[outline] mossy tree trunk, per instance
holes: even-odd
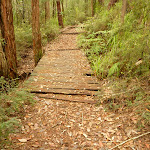
[[[39,14],[39,0],[32,0],[32,29],[33,43],[33,47],[34,57],[35,67],[41,58],[43,54],[42,52],[41,37],[40,29]]]
[[[4,39],[2,43],[2,49],[1,56],[5,62],[6,59],[7,64],[7,68],[8,76],[8,77],[12,78],[16,78],[17,76],[17,64],[16,49],[15,38],[13,22],[12,2],[11,0],[10,0],[0,0],[0,23],[2,38]],[[4,70],[1,72],[5,72],[5,70]],[[7,73],[3,73],[6,75]]]
[[[57,4],[57,10],[58,20],[59,26],[63,28],[63,21],[61,9],[60,2],[60,0],[56,0]]]

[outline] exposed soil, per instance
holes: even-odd
[[[115,146],[134,137],[138,137],[138,136],[148,132],[149,129],[138,130],[137,126],[138,116],[131,112],[127,111],[123,112],[120,110],[115,113],[110,112],[106,111],[103,105],[97,106],[95,104],[91,104],[78,102],[70,102],[61,100],[57,100],[51,99],[47,97],[41,98],[37,94],[35,98],[37,102],[33,107],[29,106],[25,106],[25,115],[22,121],[22,126],[20,131],[16,134],[11,135],[13,145],[7,149],[11,148],[15,150],[80,150],[104,150],[111,149]],[[52,50],[77,49],[76,40],[76,35],[63,34],[61,35],[51,43],[47,45],[45,56]],[[147,134],[135,139],[129,141],[114,149],[127,150],[146,150],[150,149],[150,134]],[[19,72],[22,73],[22,70],[26,72],[30,71],[34,68],[33,61],[31,57],[31,51],[29,54],[27,51],[27,56],[22,63],[19,63]],[[75,95],[70,97],[75,100],[77,96],[81,100],[85,99],[93,100],[92,96],[89,97],[85,95]],[[101,86],[106,85],[105,81],[100,81]],[[75,29],[71,29],[66,32],[76,32]],[[55,94],[50,94],[51,97],[55,98]],[[76,56],[76,58],[80,59],[80,56]],[[34,81],[39,80],[34,78]],[[67,53],[71,55],[73,53]],[[70,98],[69,94],[67,98]]]
[[[17,71],[18,69],[18,74],[20,75],[24,73],[28,73],[33,71],[34,67],[33,52],[34,51],[30,48],[26,49],[25,51],[23,51],[19,54],[21,58],[22,59],[18,60],[18,66]]]

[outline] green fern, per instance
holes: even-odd
[[[109,77],[116,73],[118,77],[120,73],[120,68],[119,67],[120,63],[118,62],[116,63],[109,69],[108,76]]]

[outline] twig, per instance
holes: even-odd
[[[137,139],[148,134],[150,134],[150,132],[146,132],[148,133],[145,133],[136,137],[134,137],[123,142],[108,150],[112,150],[120,146],[129,141]]]

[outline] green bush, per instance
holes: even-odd
[[[132,9],[132,11],[129,11],[125,17],[124,24],[121,24],[121,6],[122,6],[121,2],[117,3],[116,7],[113,8],[109,11],[105,8],[100,12],[96,18],[89,20],[86,24],[85,30],[88,32],[82,36],[80,44],[85,50],[88,55],[90,62],[91,60],[92,67],[97,74],[98,77],[103,78],[113,76],[122,77],[137,76],[144,75],[149,73],[150,65],[149,59],[150,57],[149,49],[150,45],[149,41],[150,37],[150,29],[149,25],[150,19],[149,10],[147,5],[148,1],[143,1],[139,0],[134,3],[131,3],[130,6]],[[138,11],[137,7],[144,8],[139,10]],[[139,6],[136,5],[139,4]]]
[[[52,18],[54,19],[50,19],[46,24],[42,24],[41,27],[42,40],[42,44],[44,45],[48,42],[49,42],[55,38],[58,34],[59,33],[59,29],[58,22],[56,18]]]
[[[17,88],[16,85],[16,81],[6,81],[2,76],[0,79],[0,147],[3,148],[5,144],[8,144],[8,140],[9,134],[15,132],[19,128],[20,124],[20,120],[19,120],[24,111],[24,106],[30,104],[34,104],[33,95],[22,89]]]

